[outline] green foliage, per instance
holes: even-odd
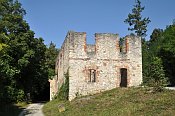
[[[166,29],[165,29],[163,34],[161,47],[159,51],[158,55],[162,58],[164,67],[165,68],[166,76],[169,77],[170,85],[174,86],[175,84],[175,25],[170,25],[169,27],[168,25]]]
[[[55,44],[51,42],[49,46],[46,50],[45,54],[46,60],[45,64],[48,69],[48,75],[50,79],[52,77],[55,76],[55,64],[57,56],[59,52],[59,49],[57,49]]]
[[[30,30],[30,28],[28,24],[23,18],[25,14],[25,10],[21,6],[20,2],[13,0],[0,0],[0,79],[0,101],[15,102],[24,100],[28,93],[30,93],[32,100],[36,100],[48,96],[49,98],[49,83],[48,81],[49,75],[53,75],[53,71],[55,63],[55,61],[48,63],[48,59],[51,61],[49,58],[56,58],[55,54],[49,53],[53,50],[51,50],[44,45],[44,40],[41,38],[34,38],[34,32]],[[48,53],[50,56],[48,58]],[[53,43],[54,48],[56,49]]]
[[[0,86],[0,92],[2,92],[0,96],[0,101],[10,102],[17,101],[17,96],[19,95],[18,91],[17,80],[18,82],[16,75],[18,75],[22,72],[21,71],[18,67],[17,60],[20,58],[15,56],[20,55],[21,52],[18,50],[20,50],[19,46],[17,49],[18,44],[21,41],[17,41],[21,38],[24,38],[21,29],[27,29],[25,25],[22,24],[27,24],[22,18],[25,13],[25,11],[21,8],[21,4],[20,3],[16,1],[6,0],[1,0],[0,3],[0,16],[1,14],[0,21],[0,43],[6,46],[7,47],[3,47],[2,51],[0,53],[0,75],[1,79]],[[26,33],[26,32],[27,31],[23,32]]]
[[[163,29],[156,29],[158,28],[154,29],[151,36],[150,35],[150,39],[149,42],[152,43],[156,43],[156,41],[159,41],[161,36],[162,36],[163,32]]]
[[[146,42],[145,46],[146,46],[143,50],[143,69],[144,83],[147,83],[152,80],[152,77],[149,75],[154,75],[154,72],[151,71],[156,71],[152,69],[151,68],[154,62],[155,58],[156,57],[161,59],[161,62],[159,62],[162,65],[156,65],[159,66],[160,70],[157,70],[161,75],[162,71],[162,67],[164,69],[164,73],[166,78],[168,81],[169,86],[174,86],[175,84],[175,63],[175,42],[175,25],[169,25],[171,26],[166,26],[168,27],[164,30],[160,29],[154,29],[152,34],[151,37],[150,41]],[[158,62],[159,60],[157,60],[157,64]]]
[[[165,73],[163,67],[162,61],[161,59],[157,57],[153,57],[153,59],[151,63],[150,62],[149,76],[148,85],[152,86],[153,88],[154,86],[154,90],[157,91],[161,91],[162,89],[162,87],[164,87],[168,85],[168,79],[165,75]]]
[[[60,88],[57,96],[55,97],[61,100],[68,100],[69,94],[69,68],[66,73],[64,75],[65,80],[61,87]]]
[[[143,7],[141,6],[141,2],[140,0],[136,0],[136,5],[135,3],[133,10],[132,8],[132,13],[129,13],[128,16],[127,20],[126,18],[124,22],[129,24],[129,26],[134,26],[130,28],[128,28],[128,30],[133,31],[135,30],[135,32],[138,36],[145,37],[146,35],[147,29],[147,25],[151,22],[149,18],[142,18],[141,12],[143,11],[145,7]]]
[[[143,42],[142,47],[142,66],[143,72],[142,70],[143,74],[142,72],[143,76],[143,84],[147,83],[147,78],[149,74],[149,70],[150,62],[151,58],[150,60],[150,54],[148,44],[148,42]]]
[[[148,41],[146,41],[142,43],[142,51],[143,67],[143,83],[146,84],[147,82],[147,85],[150,78],[151,78],[150,76],[150,72],[151,62],[153,61],[153,57],[159,57],[158,54],[161,48],[162,44],[162,38],[163,30],[159,29],[154,29],[151,36],[150,35],[151,39]]]
[[[25,95],[24,91],[19,89],[16,96],[17,96],[16,99],[16,100],[18,103],[24,101]]]
[[[5,47],[8,45],[1,43],[0,44],[0,51]]]

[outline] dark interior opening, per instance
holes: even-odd
[[[120,83],[120,87],[127,87],[127,69],[125,68],[121,68],[120,71],[121,79]]]
[[[96,70],[90,69],[89,72],[90,70],[89,81],[90,82],[96,82]]]

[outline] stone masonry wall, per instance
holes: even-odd
[[[141,39],[136,36],[126,36],[123,44],[125,52],[120,52],[119,40],[119,36],[117,34],[103,33],[95,33],[95,45],[86,44],[86,32],[68,32],[67,36],[64,43],[58,56],[56,70],[58,75],[54,78],[57,78],[57,88],[63,83],[64,79],[63,73],[69,68],[69,75],[70,73],[69,82],[69,100],[73,99],[78,95],[83,95],[94,94],[103,91],[112,89],[120,86],[121,78],[121,68],[127,69],[127,87],[133,86],[137,86],[141,84],[142,80],[142,64],[141,43]],[[91,74],[89,70],[95,70],[95,82],[89,82],[89,78]],[[62,62],[62,66],[60,63],[58,62]]]
[[[65,80],[64,75],[67,71],[69,66],[69,56],[70,46],[69,48],[70,40],[70,34],[68,33],[61,47],[61,49],[57,57],[55,71],[56,74],[52,80],[49,80],[50,84],[50,100],[52,100],[52,99],[59,91],[59,89],[62,85]]]

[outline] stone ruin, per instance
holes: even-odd
[[[56,67],[55,69],[56,75],[50,82],[50,98],[52,99],[59,89],[65,80],[64,75],[69,68],[69,100],[73,99],[78,95],[86,95],[98,93],[103,91],[110,90],[117,87],[124,87],[139,86],[142,82],[142,59],[141,42],[141,38],[137,36],[133,35],[126,36],[121,43],[118,34],[104,33],[95,33],[95,45],[90,45],[86,43],[86,32],[79,32],[69,31],[65,39],[57,58],[56,63]]]

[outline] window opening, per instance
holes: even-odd
[[[89,82],[96,82],[96,70],[92,69],[90,69],[89,72],[90,72],[89,77]]]

